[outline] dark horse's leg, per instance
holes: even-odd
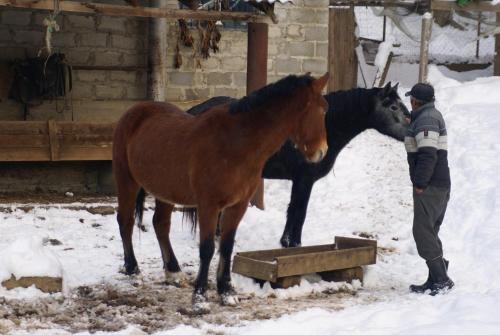
[[[197,279],[196,278],[195,289],[193,295],[193,310],[198,313],[209,313],[209,307],[207,303],[206,291],[207,287],[209,266],[214,253],[214,237],[218,215],[220,211],[216,206],[211,206],[204,204],[200,204],[198,207],[198,212],[200,235],[200,247],[199,251],[200,257],[200,266]]]
[[[287,213],[287,219],[286,226],[280,241],[283,247],[296,247],[301,245],[301,240],[302,228],[305,220],[308,204],[314,181],[308,177],[304,179],[298,179],[293,181],[291,197]]]
[[[140,272],[134,252],[132,242],[132,236],[134,225],[134,220],[135,200],[140,187],[134,182],[130,180],[121,183],[117,183],[118,195],[118,207],[117,220],[118,222],[124,250],[124,268],[120,271],[128,275],[138,274]]]
[[[160,246],[164,267],[166,279],[167,282],[175,285],[179,285],[183,279],[181,270],[171,245],[169,237],[171,222],[171,214],[175,205],[169,204],[156,200],[155,212],[153,218],[153,223],[156,235]]]
[[[243,201],[224,210],[224,215],[222,216],[221,227],[220,253],[220,257],[217,274],[217,288],[220,295],[222,304],[234,306],[238,303],[237,297],[231,285],[231,274],[230,276],[231,259],[236,231],[240,221],[245,213],[249,202]]]

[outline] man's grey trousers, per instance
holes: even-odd
[[[438,236],[439,230],[444,218],[447,206],[450,196],[450,188],[444,187],[428,186],[423,193],[418,194],[413,190],[414,209],[413,234],[419,255],[427,261],[433,260],[443,255],[442,244]]]

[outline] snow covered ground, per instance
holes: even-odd
[[[429,77],[436,88],[437,106],[442,112],[447,123],[449,135],[449,157],[452,176],[452,196],[441,234],[446,256],[450,261],[450,275],[457,285],[449,294],[433,297],[408,293],[408,284],[424,282],[427,272],[424,261],[418,257],[411,233],[412,211],[411,188],[407,171],[406,156],[403,145],[370,130],[353,140],[341,154],[333,172],[314,186],[303,234],[303,245],[331,243],[335,235],[350,236],[362,233],[373,235],[384,249],[379,252],[377,265],[367,267],[364,286],[347,286],[356,294],[331,298],[339,301],[336,308],[319,304],[310,298],[302,310],[267,320],[236,320],[228,326],[217,322],[181,323],[156,334],[399,334],[500,334],[500,312],[496,309],[500,296],[500,211],[499,207],[500,167],[498,133],[500,121],[500,77],[485,77],[466,82],[459,82],[461,75],[446,72],[441,68],[431,67]],[[26,212],[11,204],[12,212],[0,212],[2,237],[0,241],[0,252],[19,238],[30,237],[57,239],[63,244],[45,246],[57,256],[63,268],[66,295],[71,295],[76,287],[105,284],[121,288],[131,285],[117,271],[122,262],[122,247],[114,215],[91,214],[84,209],[71,210],[62,205],[36,206]],[[248,209],[238,231],[235,251],[239,251],[279,247],[278,240],[283,230],[291,183],[284,181],[266,181],[266,211]],[[267,296],[279,305],[293,305],[317,292],[340,289],[341,285],[319,281],[315,278],[303,279],[300,286],[284,290],[274,290],[266,285],[262,288],[242,276],[232,275],[238,293],[259,297],[258,303],[266,304]],[[152,228],[147,234],[135,231],[134,245],[144,281],[162,278],[160,254]],[[181,223],[180,216],[175,214],[170,238],[178,258],[186,272],[196,272],[198,263],[198,248],[188,226]],[[18,326],[0,323],[0,331],[10,329],[12,334],[68,334],[64,329],[37,330],[22,323]],[[33,288],[8,291],[0,287],[0,295],[7,299],[43,299],[49,296]],[[128,327],[116,334],[144,334],[133,321]],[[388,79],[402,78],[401,72],[410,73],[414,70],[395,67]],[[416,76],[412,75],[402,79],[401,95],[409,88]],[[145,212],[145,220],[150,226],[153,210]],[[10,257],[4,254],[0,260],[0,274],[3,261]]]

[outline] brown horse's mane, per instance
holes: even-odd
[[[295,76],[297,75],[290,75],[272,84],[266,86],[238,100],[231,103],[229,107],[229,113],[233,114],[250,112],[254,110],[258,110],[270,103],[274,102],[278,99],[286,99],[291,93],[297,89],[312,85],[314,78],[309,75]]]

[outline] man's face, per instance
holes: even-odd
[[[419,106],[418,102],[417,101],[417,100],[412,97],[410,98],[410,102],[412,110],[414,110],[418,108]]]

